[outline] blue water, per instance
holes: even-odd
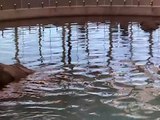
[[[0,30],[0,63],[10,64],[19,63],[36,71],[35,73],[18,82],[12,82],[0,91],[0,119],[25,120],[92,120],[156,120],[160,119],[160,99],[159,95],[160,89],[159,75],[160,41],[160,28],[149,32],[143,31],[139,22],[133,21],[129,21],[124,28],[121,23],[106,19],[103,21],[95,21],[85,20],[80,23],[75,21],[58,24],[55,23],[39,24],[38,21],[36,25],[22,25],[9,27],[7,26]]]

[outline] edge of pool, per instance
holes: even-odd
[[[100,5],[102,6],[77,6],[57,7],[53,7],[35,8],[15,9],[5,10],[0,10],[0,21],[13,20],[24,19],[37,18],[56,17],[67,17],[83,16],[105,16],[109,15],[116,16],[141,16],[160,17],[160,7],[156,6],[118,6],[120,5],[114,6],[104,6]]]

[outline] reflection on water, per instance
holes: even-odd
[[[71,120],[106,120],[107,117],[110,120],[139,119],[157,120],[160,119],[159,113],[160,109],[159,96],[160,89],[159,74],[160,55],[159,50],[160,46],[159,41],[160,33],[159,28],[155,30],[145,31],[141,29],[141,25],[137,22],[126,22],[122,23],[108,20],[101,22],[95,22],[85,21],[80,23],[76,22],[67,22],[61,25],[51,24],[39,24],[31,26],[7,27],[1,31],[0,42],[0,62],[8,64],[16,63],[20,63],[37,71],[36,73],[17,83],[12,83],[6,86],[0,93],[0,119],[23,119],[27,120],[32,119],[54,119],[59,120],[64,119]]]

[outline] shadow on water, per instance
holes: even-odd
[[[0,42],[0,52],[1,56],[7,56],[0,58],[0,62],[8,64],[16,63],[20,63],[36,71],[33,75],[30,75],[26,78],[18,82],[13,82],[4,87],[0,92],[0,118],[7,119],[11,117],[14,119],[69,119],[74,119],[78,120],[86,119],[105,120],[106,118],[114,120],[135,119],[156,119],[160,118],[157,114],[160,108],[159,103],[159,94],[160,90],[159,85],[160,84],[159,79],[159,26],[158,28],[159,18],[148,18],[149,22],[141,18],[119,17],[92,17],[94,18],[83,17],[78,19],[72,18],[61,18],[37,20],[14,22],[0,24],[1,31]]]

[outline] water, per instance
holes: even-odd
[[[0,62],[7,64],[20,63],[36,71],[35,73],[20,81],[11,83],[2,90],[0,92],[0,119],[13,120],[65,120],[142,120],[160,120],[160,99],[159,95],[160,89],[159,75],[160,41],[160,30],[159,28],[153,31],[147,32],[141,29],[141,25],[135,20],[130,20],[124,24],[118,21],[105,18],[102,19],[98,18],[94,21],[88,18],[68,18],[72,20],[70,21],[61,18],[57,20],[49,20],[45,23],[42,24],[37,20],[30,21],[28,26],[28,21],[21,24],[21,22],[9,23],[3,23],[3,26],[0,32]],[[63,22],[58,21],[63,20]]]

